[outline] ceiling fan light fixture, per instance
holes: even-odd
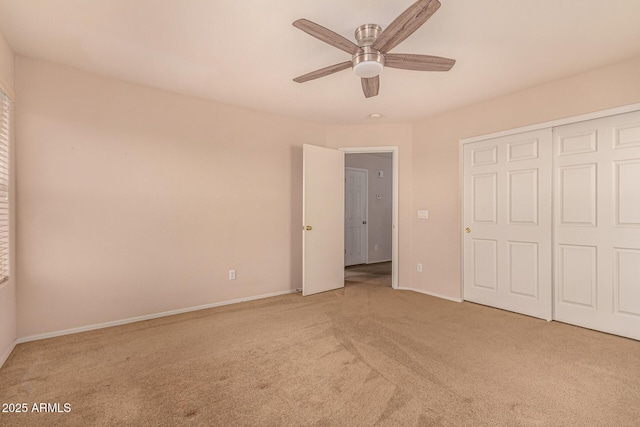
[[[371,78],[380,74],[384,66],[384,56],[379,52],[370,48],[369,46],[365,46],[357,53],[353,55],[352,60],[354,73],[359,77],[364,78]]]
[[[371,78],[376,76],[380,74],[384,66],[379,62],[371,60],[367,61],[360,62],[354,65],[353,68],[354,73],[359,77],[364,78]]]

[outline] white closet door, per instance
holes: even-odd
[[[463,147],[464,163],[464,240],[463,244],[464,274],[463,283],[465,300],[550,320],[552,316],[552,246],[551,241],[552,146],[551,129],[547,129],[467,144]]]
[[[554,235],[555,247],[555,320],[634,338],[640,340],[640,112],[636,112],[554,128],[555,184]]]

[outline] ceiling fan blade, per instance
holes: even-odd
[[[371,78],[361,78],[361,82],[363,91],[366,98],[377,96],[379,91],[379,75]]]
[[[351,67],[353,63],[350,61],[340,63],[336,64],[320,69],[311,72],[295,78],[293,80],[298,83],[301,83],[319,78],[338,72]]]
[[[320,25],[305,19],[299,19],[293,22],[294,26],[314,37],[348,53],[353,55],[360,50],[359,46],[340,35]]]
[[[386,67],[410,70],[423,71],[448,71],[452,68],[456,61],[457,60],[435,56],[412,54],[390,54],[385,55],[385,65]]]
[[[422,25],[437,11],[441,4],[438,0],[418,0],[395,19],[379,36],[372,45],[372,48],[381,52],[384,54],[399,44],[414,32]]]

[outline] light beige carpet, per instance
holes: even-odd
[[[361,281],[348,280],[346,288],[308,297],[294,294],[18,345],[0,372],[0,403],[70,403],[71,413],[0,414],[0,426],[103,425],[159,426],[164,425],[260,426],[634,426],[640,425],[640,342],[553,322],[548,322],[469,303],[455,303],[412,292],[395,290],[360,275]]]

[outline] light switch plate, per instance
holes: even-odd
[[[418,209],[417,214],[418,219],[428,219],[428,211],[426,210],[419,210]]]

